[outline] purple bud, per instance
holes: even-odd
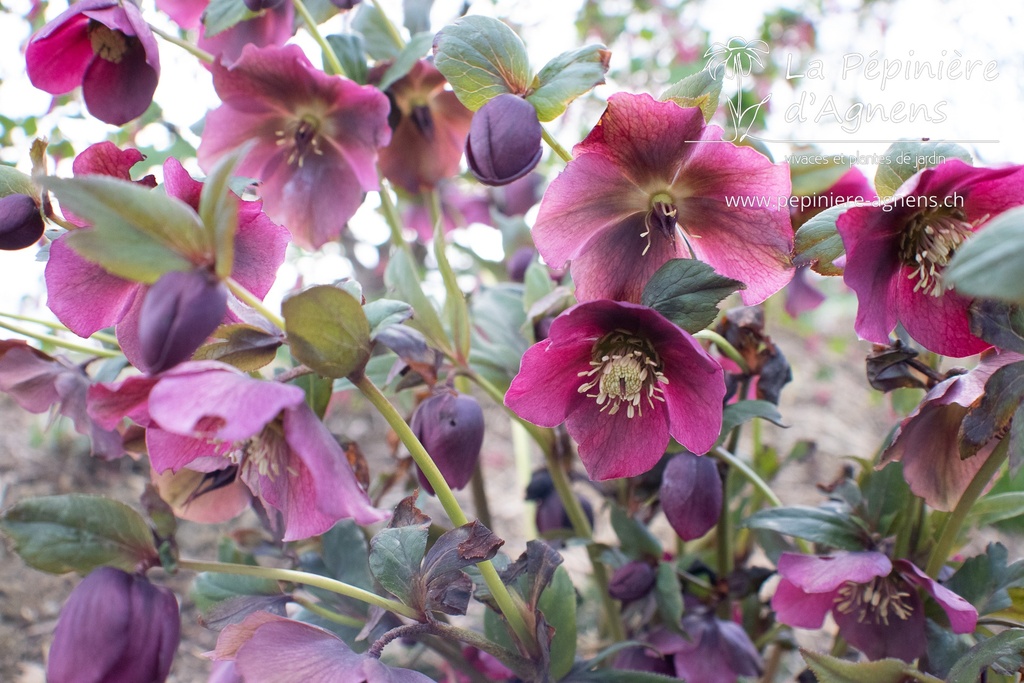
[[[29,247],[38,241],[44,232],[44,223],[38,206],[32,197],[22,194],[13,194],[0,198],[0,250],[12,251]]]
[[[166,680],[180,639],[180,620],[177,602],[173,593],[165,588],[155,586],[145,578],[110,567],[101,567],[88,575],[73,591],[61,611],[55,631],[47,668],[47,680],[52,683],[161,683]]]
[[[535,521],[538,532],[543,534],[558,530],[572,530],[572,524],[567,512],[557,493],[553,492],[539,502],[536,512]],[[585,514],[592,526],[594,519],[593,508],[588,500],[578,497]]]
[[[657,654],[656,650],[639,647],[631,647],[620,651],[616,657],[612,666],[612,669],[650,672],[674,676],[675,672],[673,665],[669,660]]]
[[[538,252],[533,247],[521,247],[513,253],[507,262],[507,270],[510,281],[521,283],[524,282],[526,271]]]
[[[268,10],[273,9],[282,4],[283,0],[244,0],[244,3],[249,11],[254,12],[260,12],[264,10]]]
[[[661,505],[671,526],[684,541],[691,541],[703,536],[718,522],[722,505],[722,484],[716,463],[712,458],[698,456],[688,453],[681,453],[670,460],[665,469],[660,490]]]
[[[639,599],[648,594],[655,585],[656,577],[656,572],[650,563],[642,560],[633,560],[620,567],[613,573],[608,588],[609,594],[614,598],[625,602]]]
[[[138,337],[145,371],[154,374],[164,371],[191,357],[198,348],[221,323],[227,311],[227,290],[221,282],[204,270],[168,272],[150,287],[144,298],[139,317]]]
[[[483,413],[477,401],[470,396],[445,389],[420,403],[409,424],[439,469],[445,480],[453,489],[462,489],[470,480],[479,458],[484,435],[484,422]],[[425,490],[433,495],[434,491],[421,471],[418,478]]]
[[[496,206],[501,213],[507,216],[523,216],[541,199],[541,188],[544,182],[544,177],[539,173],[534,172],[527,175],[507,185],[491,190],[491,196]]]
[[[535,168],[541,157],[542,130],[534,106],[521,97],[506,93],[492,99],[477,111],[473,117],[466,145],[466,156],[469,167],[475,177],[483,184],[494,186],[505,185],[524,176]]]

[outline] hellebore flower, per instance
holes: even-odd
[[[140,311],[138,334],[144,365],[150,373],[156,374],[188,359],[220,324],[227,312],[227,287],[205,270],[188,271],[174,271],[164,274],[146,291]]]
[[[936,582],[907,560],[892,561],[881,552],[839,552],[825,556],[811,556],[784,552],[777,563],[781,580],[771,602],[778,621],[799,628],[820,629],[827,613],[832,612],[842,637],[872,660],[891,657],[912,661],[925,652],[925,615],[917,587],[923,588],[946,612],[954,634],[973,633],[978,615],[974,607],[964,599]]]
[[[481,407],[473,397],[447,389],[442,389],[418,405],[410,421],[411,428],[432,458],[449,486],[454,489],[462,489],[470,480],[478,462],[484,435],[484,419]],[[435,491],[422,472],[418,472],[420,484],[431,494]]]
[[[392,131],[391,143],[380,151],[380,168],[385,177],[408,193],[417,194],[435,188],[440,181],[455,176],[458,172],[473,113],[461,104],[454,92],[444,89],[447,82],[438,70],[428,60],[419,60],[408,73],[389,87],[387,93],[391,100],[390,120]]]
[[[114,325],[121,348],[130,362],[144,371],[151,371],[140,341],[140,318],[149,286],[112,275],[96,264],[85,259],[59,238],[51,243],[49,258],[45,270],[49,307],[63,324],[81,337],[87,337],[99,330]],[[232,277],[257,297],[263,298],[273,284],[277,269],[283,261],[287,242],[287,232],[264,215],[259,201],[238,201],[238,227],[236,233]],[[170,158],[164,162],[164,187],[168,195],[178,198],[197,210],[203,183],[194,180],[176,159]],[[196,269],[206,269],[210,263],[195,263]]]
[[[745,304],[759,303],[785,285],[792,277],[791,253],[794,239],[787,207],[776,206],[777,198],[788,196],[791,186],[786,166],[775,165],[753,149],[721,141],[722,129],[706,125],[699,107],[684,108],[672,102],[659,102],[647,95],[613,94],[599,123],[574,150],[575,158],[546,190],[533,231],[536,246],[548,264],[560,268],[569,260],[580,301],[601,298],[638,302],[648,280],[668,259],[693,256],[710,264],[719,273],[747,284],[741,295]]]
[[[955,357],[974,355],[990,345],[970,333],[967,310],[971,300],[943,287],[942,273],[958,247],[991,218],[1009,208],[1024,204],[1024,166],[995,169],[976,168],[954,158],[936,167],[919,171],[900,187],[893,198],[880,205],[852,207],[838,217],[837,227],[846,251],[844,282],[857,293],[858,305],[855,329],[859,336],[874,343],[888,344],[890,331],[900,322],[914,340],[935,353]]]
[[[264,612],[255,612],[246,617],[242,622],[225,627],[219,636],[215,650],[207,655],[218,661],[234,661],[237,672],[246,683],[397,683],[434,683],[426,675],[412,670],[387,666],[371,655],[354,653],[346,643],[330,632],[313,625]]]
[[[609,596],[624,602],[640,599],[649,593],[655,584],[657,575],[654,567],[649,562],[642,560],[633,560],[616,569],[612,576],[608,586]]]
[[[998,438],[991,441],[972,457],[963,459],[960,453],[960,429],[966,415],[985,392],[985,384],[995,371],[1008,364],[1024,360],[1024,356],[1009,352],[985,355],[980,364],[969,372],[946,379],[931,388],[919,405],[898,427],[891,443],[882,455],[879,468],[893,461],[902,461],[904,477],[914,494],[924,499],[929,506],[938,510],[952,511],[967,487],[999,442]]]
[[[160,683],[166,680],[180,640],[180,619],[176,597],[168,589],[156,586],[140,575],[133,575],[112,567],[100,567],[91,572],[72,592],[62,609],[55,630],[47,667],[47,680],[51,683],[137,683],[142,681]]]
[[[19,250],[33,245],[41,238],[44,231],[44,224],[39,205],[32,197],[22,194],[12,194],[0,198],[0,250],[10,251]]]
[[[691,541],[702,537],[717,524],[722,508],[723,488],[716,461],[688,453],[681,453],[670,459],[663,474],[659,497],[662,508],[671,526],[683,541]]]
[[[132,376],[117,384],[93,386],[89,395],[89,412],[102,426],[116,425],[126,415],[146,428],[146,441],[152,467],[158,472],[188,468],[206,472],[218,470],[229,464],[238,466],[238,476],[264,505],[281,513],[284,541],[304,539],[324,532],[341,518],[352,518],[361,524],[372,524],[388,515],[372,507],[337,441],[305,403],[305,393],[297,386],[255,379],[226,364],[211,361],[185,362],[158,377]]]
[[[664,454],[670,435],[695,454],[709,451],[720,433],[725,386],[722,369],[692,337],[652,309],[631,303],[597,300],[578,304],[562,313],[551,325],[548,338],[528,349],[506,395],[505,404],[523,418],[543,427],[554,427],[565,421],[569,433],[579,445],[579,455],[592,479],[599,480],[639,475],[651,469]]]
[[[490,195],[495,206],[504,216],[523,216],[541,199],[541,192],[544,182],[544,176],[537,172],[533,172],[507,185],[491,188]]]
[[[144,113],[150,104],[159,79],[160,67],[156,40],[137,6],[130,1],[106,0],[80,0],[34,35],[26,48],[27,73],[34,86],[52,94],[65,94],[81,84],[85,104],[90,114],[109,124],[122,125]]]
[[[198,156],[202,167],[209,169],[224,155],[253,139],[257,142],[238,167],[238,173],[261,179],[261,192],[267,214],[290,230],[295,242],[306,248],[317,248],[337,237],[362,202],[364,192],[379,187],[375,166],[378,147],[386,145],[392,135],[387,123],[389,104],[385,95],[376,89],[315,69],[297,45],[259,48],[251,45],[245,47],[240,58],[229,68],[219,63],[212,65],[214,87],[224,104],[208,114]]]
[[[735,683],[739,676],[755,677],[760,675],[763,667],[760,655],[743,628],[734,622],[717,619],[711,614],[688,614],[682,621],[682,628],[688,637],[666,630],[653,633],[649,640],[650,644],[666,655],[671,656],[676,676],[682,680],[706,683]]]
[[[240,57],[246,45],[251,44],[256,47],[283,46],[294,34],[294,3],[281,0],[272,0],[268,3],[257,0],[247,0],[246,5],[253,12],[259,12],[258,16],[241,21],[229,28],[209,36],[204,25],[198,40],[198,46],[218,58],[219,62],[226,66],[234,64]]]
[[[649,648],[639,647],[629,647],[620,651],[612,664],[612,668],[617,670],[638,671],[662,674],[674,677],[675,669],[671,661]]]
[[[509,93],[504,93],[488,101],[473,116],[465,149],[467,161],[471,172],[483,184],[493,186],[506,185],[526,175],[536,167],[542,155],[542,130],[535,108],[525,99]]]

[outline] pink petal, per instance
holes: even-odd
[[[652,408],[645,406],[643,412],[628,418],[624,407],[614,415],[608,415],[607,409],[603,412],[595,399],[581,395],[566,422],[568,432],[578,444],[579,456],[592,480],[599,481],[615,478],[635,476],[648,471],[660,460],[669,442],[667,411],[659,402]]]
[[[159,72],[148,63],[140,45],[129,49],[118,64],[96,56],[86,70],[82,81],[83,95],[89,113],[102,121],[115,125],[122,125],[142,115],[151,104],[159,78]]]
[[[258,47],[273,46],[282,46],[294,35],[294,9],[291,2],[283,2],[272,9],[263,11],[259,16],[239,23],[211,37],[206,35],[205,29],[201,31],[198,46],[214,55],[227,65],[231,65],[239,59],[245,46],[251,44]]]
[[[87,31],[90,19],[83,12],[89,9],[117,6],[113,0],[81,0],[43,27],[30,41],[26,49],[27,74],[34,86],[52,94],[60,94],[68,92],[79,86],[86,70],[95,55]]]
[[[519,372],[513,380],[505,396],[505,404],[519,416],[542,427],[555,427],[563,422],[579,398],[578,387],[583,383],[578,373],[590,370],[589,364],[594,340],[583,340],[570,344],[555,344],[550,338],[529,348],[524,355]]]
[[[289,241],[289,234],[287,229],[273,222],[262,210],[262,202],[254,201],[242,201],[239,208],[238,225],[235,240],[234,261],[232,271],[232,277],[250,292],[262,300],[276,281],[277,270],[283,262]]]
[[[771,600],[771,606],[775,613],[776,621],[798,628],[817,629],[821,627],[835,600],[835,591],[813,593],[804,591],[786,579],[781,579]]]
[[[103,175],[131,181],[130,170],[135,165],[146,158],[139,150],[132,148],[120,149],[113,142],[105,141],[91,145],[75,157],[72,167],[75,176],[88,175]]]
[[[146,446],[152,468],[159,473],[170,471],[177,472],[192,465],[198,459],[224,455],[233,448],[231,443],[217,443],[207,440],[168,432],[152,425],[146,431]],[[201,472],[210,468],[205,468],[194,468]]]
[[[162,498],[171,505],[177,517],[193,522],[211,524],[226,522],[236,517],[249,507],[251,496],[246,486],[238,479],[225,486],[195,495],[203,484],[204,473],[185,468],[176,472],[168,471],[158,474],[154,469],[151,477]]]
[[[925,589],[940,605],[946,613],[950,621],[953,632],[959,634],[973,633],[976,627],[978,618],[977,610],[965,599],[937,582],[928,576],[913,564],[906,560],[898,560],[895,564],[896,568],[905,579],[912,583]]]
[[[120,424],[123,419],[127,418],[144,427],[149,426],[148,400],[151,389],[157,383],[157,378],[134,374],[118,383],[108,384],[97,384],[90,387],[87,395],[88,411],[91,418],[107,429],[112,429]]]
[[[661,385],[668,413],[670,434],[681,444],[695,454],[702,454],[710,450],[719,437],[722,424],[722,407],[726,391],[723,368],[688,334],[666,322],[663,329],[670,333],[660,337],[650,334],[664,365],[664,373],[669,383]]]
[[[914,282],[907,277],[910,269],[904,266],[896,277],[896,302],[898,318],[912,338],[926,348],[938,354],[958,358],[974,355],[992,346],[971,333],[968,312],[971,301],[951,290],[938,297],[913,290]]]
[[[208,0],[156,0],[156,7],[166,14],[183,29],[189,30],[200,27],[200,19],[208,4]]]
[[[323,629],[297,621],[284,620],[270,622],[258,627],[249,640],[238,648],[235,658],[237,671],[247,683],[308,683],[313,680],[319,683],[359,683],[366,678],[359,673],[362,657],[351,651],[340,639]]]
[[[803,591],[811,593],[831,593],[847,582],[863,584],[876,577],[887,576],[892,570],[892,564],[888,557],[881,553],[868,551],[866,552],[837,552],[831,555],[823,556],[783,553],[778,560],[778,571],[781,576]]]

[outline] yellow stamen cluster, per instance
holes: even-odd
[[[903,589],[887,577],[877,577],[865,585],[847,581],[838,591],[835,607],[840,613],[847,614],[855,613],[859,623],[868,621],[889,626],[890,613],[901,621],[906,621],[912,613],[912,606],[909,601],[911,593]]]
[[[902,262],[913,269],[909,276],[911,280],[916,280],[914,291],[922,291],[937,297],[942,295],[944,290],[941,279],[941,274],[957,249],[973,233],[975,226],[988,216],[972,223],[967,221],[963,209],[938,207],[923,211],[911,218],[901,236],[899,251]]]
[[[624,405],[628,419],[641,414],[645,401],[649,408],[654,408],[654,401],[664,402],[662,385],[669,381],[661,371],[661,362],[655,350],[648,341],[637,337],[624,330],[617,330],[602,338],[595,344],[589,370],[579,372],[577,376],[589,378],[578,388],[578,392],[596,400],[602,411],[608,410],[608,415],[615,415]]]
[[[96,21],[91,21],[88,29],[88,33],[93,53],[106,61],[119,64],[128,49],[128,38],[121,32]]]
[[[324,154],[320,143],[319,122],[310,116],[303,117],[289,122],[285,128],[275,132],[277,146],[292,146],[287,159],[287,163],[302,168],[306,155],[311,152],[318,156]]]

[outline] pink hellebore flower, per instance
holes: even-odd
[[[664,655],[671,655],[676,676],[686,681],[706,683],[736,683],[739,676],[756,677],[763,672],[763,664],[760,655],[747,634],[740,625],[734,622],[715,618],[713,614],[689,614],[683,618],[681,625],[686,637],[666,629],[660,630],[652,634],[648,641]]]
[[[890,657],[911,661],[922,655],[925,649],[925,614],[917,588],[923,588],[946,612],[953,632],[959,634],[974,632],[978,617],[976,609],[964,599],[936,582],[907,560],[892,561],[881,552],[838,552],[832,555],[818,556],[783,553],[778,562],[778,572],[782,579],[771,602],[778,621],[799,628],[817,629],[821,627],[826,615],[831,612],[839,628],[840,635],[872,660]]]
[[[523,418],[544,427],[555,427],[564,421],[579,446],[579,454],[592,480],[634,476],[649,471],[663,455],[670,435],[694,453],[704,453],[712,447],[720,432],[725,388],[722,369],[693,338],[652,309],[634,304],[604,300],[581,303],[562,313],[552,324],[548,338],[528,349],[506,395],[505,404]]]
[[[559,268],[569,261],[579,300],[606,298],[638,302],[649,277],[669,259],[693,255],[714,267],[717,272],[747,284],[742,296],[745,304],[759,303],[785,285],[792,277],[791,253],[794,239],[787,207],[776,206],[777,197],[789,195],[791,186],[786,166],[774,165],[754,149],[721,141],[722,131],[718,126],[706,126],[700,108],[684,108],[672,102],[659,102],[647,95],[613,94],[599,123],[574,150],[575,158],[547,188],[533,232],[536,246],[548,264]]]
[[[208,36],[204,26],[198,41],[198,46],[219,58],[220,62],[229,66],[239,59],[246,45],[252,44],[256,47],[275,46],[283,46],[294,34],[294,4],[289,1],[283,1],[259,11],[258,16],[239,22],[233,26],[212,36]]]
[[[157,472],[189,468],[207,472],[222,469],[227,462],[238,466],[238,476],[265,505],[278,511],[283,516],[283,541],[307,538],[327,531],[338,519],[353,518],[360,524],[373,524],[388,515],[373,507],[359,484],[339,444],[306,404],[304,392],[297,386],[255,379],[226,364],[210,361],[186,362],[157,377],[133,376],[115,385],[97,385],[89,392],[90,415],[104,426],[116,426],[125,415],[147,428],[146,441],[151,463]]]
[[[954,158],[936,167],[920,171],[904,183],[893,198],[880,205],[852,207],[839,217],[836,224],[846,250],[844,281],[856,292],[859,303],[855,327],[859,336],[875,343],[886,344],[897,323],[901,323],[914,340],[935,353],[955,357],[974,355],[990,345],[970,333],[967,310],[971,300],[943,287],[942,272],[958,247],[991,218],[1012,207],[1024,204],[1024,166],[995,169],[976,168]]]
[[[315,69],[297,45],[259,48],[248,44],[230,69],[219,63],[212,66],[214,87],[224,104],[208,114],[198,157],[203,168],[211,168],[222,156],[251,140],[256,143],[239,166],[238,172],[261,179],[261,192],[269,216],[289,229],[296,244],[314,249],[337,237],[362,202],[364,192],[378,188],[375,163],[378,148],[389,143],[391,132],[387,122],[389,101],[379,90]]]
[[[81,84],[86,106],[90,114],[107,123],[121,125],[141,115],[150,105],[159,79],[160,67],[156,41],[138,7],[129,0],[79,0],[58,17],[44,26],[30,41],[26,50],[27,73],[34,86],[52,94],[65,94]]]

